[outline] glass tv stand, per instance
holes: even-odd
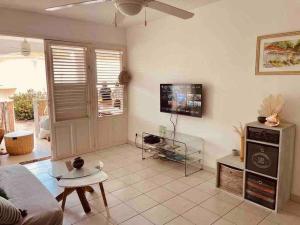
[[[169,160],[183,164],[185,169],[185,176],[190,175],[203,169],[204,149],[204,140],[202,138],[176,132],[175,138],[172,131],[167,131],[165,135],[163,136],[156,134],[144,132],[142,134],[142,159],[145,159],[151,157],[153,158]],[[149,141],[145,141],[145,137],[149,137],[151,134],[154,138],[156,143],[149,143]]]

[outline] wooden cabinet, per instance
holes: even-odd
[[[257,122],[253,122],[246,125],[246,152],[245,163],[241,162],[238,156],[234,156],[230,155],[217,160],[217,187],[221,188],[227,191],[241,196],[243,192],[244,199],[273,210],[277,211],[290,199],[291,191],[293,168],[295,141],[295,125],[290,123],[283,123],[276,127],[269,127]]]
[[[295,132],[295,124],[283,123],[276,127],[269,127],[257,122],[247,124],[246,130],[246,154],[245,171],[244,198],[250,201],[268,208],[277,211],[290,199],[292,180],[294,154]]]

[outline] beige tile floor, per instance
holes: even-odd
[[[184,177],[184,168],[176,163],[152,159],[141,160],[140,150],[129,145],[120,146],[89,154],[83,155],[87,165],[96,165],[99,159],[104,162],[104,169],[109,175],[109,180],[103,183],[107,193],[108,209],[104,207],[98,186],[94,186],[96,192],[92,194],[87,194],[92,210],[88,215],[84,213],[77,196],[73,194],[68,197],[64,214],[64,225],[76,224],[81,225],[111,225],[115,224],[128,225],[160,225],[164,224],[171,225],[206,225],[210,224],[219,225],[250,225],[254,224],[267,225],[300,225],[300,205],[292,202],[288,203],[282,212],[276,214],[270,211],[243,201],[239,198],[215,188],[215,175],[204,170],[188,177]],[[52,162],[48,160],[26,165],[41,181],[51,193],[55,196],[62,191],[57,185],[56,180],[50,177],[47,172],[53,164],[62,162]]]

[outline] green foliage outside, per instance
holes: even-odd
[[[32,120],[34,119],[33,104],[33,100],[36,99],[42,99],[46,98],[46,94],[43,92],[37,91],[39,92],[37,92],[32,89],[30,89],[26,91],[28,92],[15,94],[12,98],[14,102],[15,114],[16,120]]]

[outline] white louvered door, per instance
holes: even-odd
[[[53,157],[54,159],[58,159],[93,151],[93,146],[94,140],[91,123],[92,123],[90,115],[91,115],[90,96],[91,91],[89,83],[90,78],[88,47],[78,44],[54,41],[45,41],[45,45],[47,61],[47,72],[48,90],[51,118],[51,125]]]
[[[92,51],[95,70],[95,76],[96,92],[94,95],[96,99],[95,102],[96,108],[95,106],[96,124],[95,131],[97,138],[95,143],[98,150],[108,148],[112,146],[119,145],[127,143],[128,133],[127,134],[128,127],[127,104],[127,91],[126,86],[119,84],[119,76],[120,72],[125,66],[125,49],[112,50],[99,48],[94,48]]]

